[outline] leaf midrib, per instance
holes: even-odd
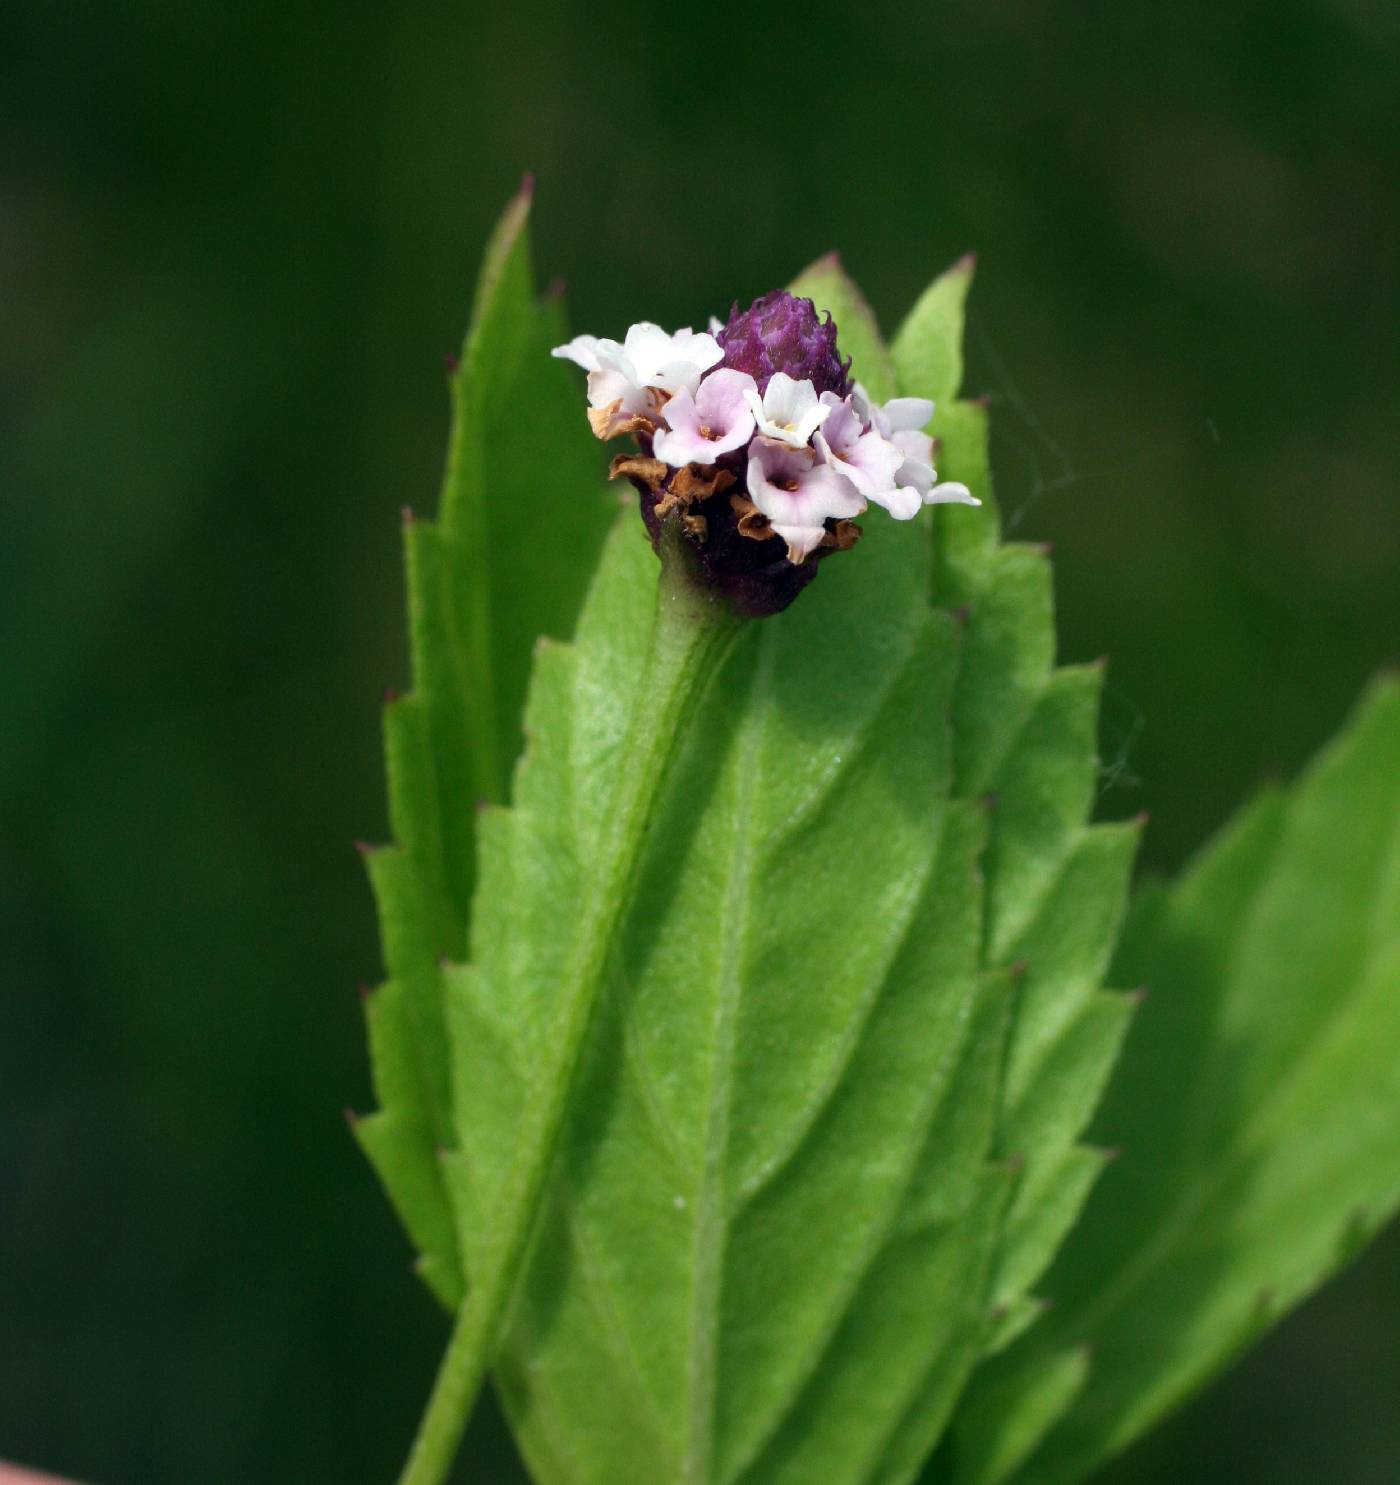
[[[689,1333],[690,1337],[689,1435],[686,1442],[683,1479],[690,1485],[709,1485],[714,1449],[719,1309],[728,1223],[724,1175],[733,1077],[735,1024],[742,987],[742,964],[747,941],[749,884],[753,870],[754,836],[751,821],[759,786],[758,771],[740,758],[728,886],[721,921],[720,974],[714,1014],[714,1046],[701,1168],[697,1182]],[[763,625],[756,641],[757,654],[744,713],[750,717],[766,715],[759,708],[771,690],[775,645],[775,629]],[[734,742],[736,756],[743,751],[743,733]]]

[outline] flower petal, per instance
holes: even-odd
[[[917,487],[907,485],[887,488],[872,492],[869,497],[873,502],[882,506],[895,520],[910,520],[917,514],[924,504],[924,498]]]
[[[882,410],[888,420],[892,432],[925,429],[934,416],[935,406],[933,401],[921,398],[899,397],[885,402]]]
[[[923,499],[925,504],[958,503],[973,506],[980,506],[983,502],[972,494],[966,485],[956,482],[943,482],[934,486],[924,494]]]
[[[598,369],[598,362],[596,353],[597,337],[589,335],[578,335],[566,344],[554,347],[550,353],[553,357],[570,360],[587,371],[594,371]]]
[[[760,402],[756,390],[748,399],[760,431],[767,437],[797,448],[806,446],[817,428],[823,424],[833,410],[831,403],[819,399],[810,380],[796,380],[784,372],[774,372]]]

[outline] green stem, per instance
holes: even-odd
[[[422,1421],[398,1485],[441,1485],[448,1474],[516,1293],[550,1175],[618,928],[629,908],[649,821],[705,685],[724,657],[741,623],[715,595],[694,585],[680,534],[670,527],[664,534],[656,613],[610,821],[578,925],[548,1044],[550,1063],[524,1111],[515,1160],[484,1253],[457,1318]]]

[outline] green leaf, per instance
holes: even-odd
[[[612,971],[596,1048],[583,1078],[537,1260],[500,1363],[502,1391],[539,1478],[619,1481],[802,1478],[819,1450],[830,1470],[870,1471],[904,1396],[924,1384],[955,1314],[934,1321],[904,1358],[883,1419],[872,1412],[867,1352],[836,1339],[864,1284],[881,1271],[886,1296],[918,1304],[920,1287],[899,1275],[940,1271],[960,1310],[986,1248],[958,1237],[986,1197],[981,1180],[999,1065],[996,1034],[966,1048],[961,1030],[976,1002],[983,811],[949,798],[945,712],[957,647],[956,623],[920,602],[921,568],[888,529],[785,616],[750,627],[698,719],[658,819]],[[528,1089],[568,940],[568,905],[579,900],[622,769],[617,678],[634,672],[655,566],[634,513],[626,515],[573,649],[543,670],[530,710],[531,745],[510,812],[494,816],[486,838],[474,968],[461,978],[459,1129],[469,1208],[488,1215],[481,1238],[468,1223],[468,1253],[485,1240]],[[934,1110],[973,1050],[979,1072],[960,1081],[962,1117],[984,1110],[961,1139],[929,1142]],[[818,1401],[825,1389],[855,1386],[861,1423]],[[927,1184],[945,1203],[900,1224],[913,1191]],[[993,986],[987,995],[999,1026],[1007,995]],[[571,1461],[568,1474],[550,1473],[554,1451]],[[482,1044],[511,1050],[482,1059]]]
[[[843,356],[850,356],[854,372],[873,398],[881,402],[896,396],[897,386],[893,363],[874,314],[860,289],[845,272],[838,254],[833,252],[813,262],[794,279],[788,290],[796,296],[810,298],[821,310],[829,313],[838,328],[839,346]]]
[[[996,1365],[995,1386],[1008,1407],[1021,1408],[1068,1355],[1092,1347],[1092,1373],[1046,1441],[1014,1479],[1027,1485],[1078,1481],[1197,1389],[1283,1312],[1316,1289],[1400,1203],[1400,766],[1400,682],[1376,684],[1342,735],[1293,789],[1265,793],[1233,822],[1172,888],[1146,891],[1135,907],[1119,956],[1119,972],[1152,987],[1098,1123],[1123,1148],[1045,1286],[1056,1302],[1044,1319]],[[976,1417],[990,1412],[980,1381],[963,1441],[982,1450]],[[952,1477],[981,1485],[1009,1477],[967,1467]]]
[[[891,358],[903,393],[931,398],[937,405],[955,398],[963,381],[963,314],[976,263],[975,256],[969,253],[938,277],[920,297],[902,325],[893,342]]]
[[[575,1484],[908,1482],[933,1446],[994,1326],[997,1296],[1026,1282],[1051,1236],[1010,1221],[1028,1181],[1053,1179],[1071,1155],[1121,1028],[1121,1004],[1100,991],[1134,832],[1087,829],[1097,672],[1054,672],[1047,563],[1040,551],[998,547],[991,508],[942,514],[983,529],[932,562],[929,520],[900,526],[873,512],[857,551],[824,564],[819,581],[784,615],[749,624],[703,699],[635,847],[637,868],[594,988],[596,1012],[537,1212],[517,1204],[533,1109],[554,1096],[558,1023],[598,904],[595,877],[615,851],[619,801],[635,792],[637,763],[625,741],[648,704],[643,682],[657,571],[635,510],[622,513],[571,644],[540,651],[527,706],[528,745],[506,808],[484,815],[470,964],[450,973],[455,1154],[445,1163],[468,1270],[485,1272],[528,1224],[534,1253],[497,1354],[497,1384],[537,1480]],[[951,403],[940,426],[943,473],[985,482],[985,414]],[[879,332],[866,311],[855,312],[856,376],[878,385]],[[1052,1127],[1033,1148],[1010,1150],[1000,1132],[1034,1106]],[[818,301],[859,302],[829,259],[805,277]],[[1022,1236],[1014,1273],[998,1274],[1009,1231]],[[946,312],[942,332],[956,342],[961,319]]]
[[[967,1396],[960,1403],[952,1431],[956,1450],[956,1478],[960,1485],[993,1485],[1008,1478],[1019,1467],[1082,1391],[1090,1371],[1091,1357],[1088,1346],[1051,1354],[1031,1373],[1023,1375],[1013,1369],[1005,1376],[997,1362],[979,1373]],[[940,1469],[935,1477],[946,1478]]]
[[[535,299],[528,255],[529,188],[512,201],[486,250],[464,352],[451,380],[453,422],[437,522],[407,517],[404,534],[414,690],[385,707],[385,745],[394,845],[366,853],[379,913],[388,980],[366,1001],[373,1079],[379,1110],[354,1127],[420,1254],[422,1276],[446,1305],[455,1306],[461,1294],[461,1264],[437,1153],[453,1139],[441,959],[464,955],[475,874],[477,805],[504,798],[506,777],[520,746],[520,719],[532,648],[538,635],[569,632],[613,509],[598,476],[598,449],[578,411],[574,376],[546,352],[565,337],[560,304]]]

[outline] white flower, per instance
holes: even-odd
[[[789,560],[798,564],[821,543],[826,533],[823,523],[827,518],[851,518],[865,509],[865,502],[850,481],[833,466],[820,460],[810,448],[795,447],[790,443],[757,436],[751,444],[747,475],[748,497],[787,543]]]
[[[684,386],[693,393],[705,372],[723,359],[723,353],[712,335],[684,328],[672,335],[650,322],[638,322],[630,327],[623,342],[583,335],[551,350],[554,357],[570,360],[588,371],[588,397],[591,408],[607,411],[607,415],[589,419],[601,437],[612,436],[606,429],[619,428],[631,417],[655,418],[661,401],[655,389],[672,394]]]
[[[703,373],[723,360],[723,353],[711,333],[694,333],[688,326],[670,335],[652,322],[638,322],[630,327],[623,342],[583,335],[553,349],[553,356],[571,360],[590,372],[614,370],[636,387],[656,387],[673,392],[685,384],[693,393]]]
[[[861,384],[856,384],[853,400],[858,414],[865,416],[878,433],[901,451],[904,459],[894,477],[896,499],[902,509],[912,502],[914,510],[921,504],[960,503],[976,506],[982,504],[965,485],[954,482],[935,483],[937,477],[933,462],[933,440],[924,430],[933,417],[935,404],[926,398],[894,398],[882,405],[874,404]],[[891,513],[904,518],[893,504],[888,504]]]
[[[679,469],[689,463],[712,464],[719,455],[744,446],[754,434],[755,418],[746,400],[746,394],[757,390],[755,381],[749,374],[730,368],[721,368],[704,377],[694,395],[683,385],[664,406],[662,414],[669,427],[656,433],[653,442],[654,456]]]
[[[895,476],[905,461],[903,451],[870,426],[857,410],[853,398],[842,399],[830,391],[821,393],[821,402],[829,408],[829,415],[814,437],[814,444],[822,459],[845,476],[863,496],[883,506],[898,519],[910,519],[921,507],[922,501],[914,491],[912,501],[896,488]]]
[[[552,348],[551,357],[570,360],[587,371],[598,370],[597,349],[599,338],[591,335],[582,334],[573,338],[570,342]]]
[[[797,381],[784,372],[777,372],[772,375],[761,400],[756,388],[746,395],[760,434],[796,448],[806,447],[816,429],[828,418],[830,406],[818,400],[812,380]]]

